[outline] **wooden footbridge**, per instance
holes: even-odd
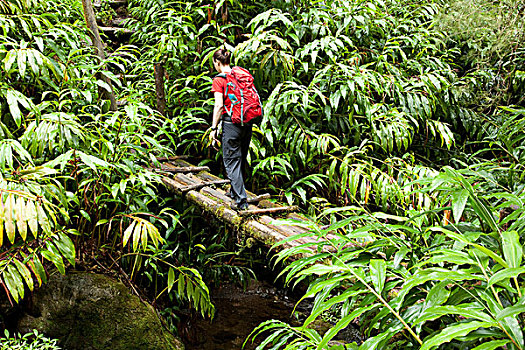
[[[282,206],[271,201],[269,195],[257,195],[247,191],[249,206],[248,210],[238,211],[231,209],[232,200],[226,193],[229,186],[229,180],[222,179],[210,173],[208,167],[197,167],[181,159],[172,159],[161,164],[161,168],[153,169],[163,175],[163,181],[167,188],[190,202],[200,207],[205,212],[245,235],[247,239],[252,238],[265,245],[270,246],[278,242],[294,236],[311,232],[310,223],[305,217],[297,213],[298,208],[294,206]],[[308,243],[318,242],[315,235],[305,235],[284,243],[281,248],[286,248]],[[291,219],[285,226],[276,222],[277,218]]]

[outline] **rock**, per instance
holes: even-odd
[[[18,320],[18,331],[23,333],[35,329],[51,337],[59,339],[62,347],[69,350],[102,350],[106,349],[117,350],[131,349],[142,350],[175,350],[184,349],[183,344],[162,326],[152,306],[141,302],[139,298],[131,293],[122,283],[103,275],[80,273],[70,273],[65,276],[55,275],[49,278],[49,282],[41,288],[34,292],[28,311]]]

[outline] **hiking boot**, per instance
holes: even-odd
[[[247,202],[242,202],[244,203],[240,203],[238,206],[240,211],[248,210],[249,206]]]
[[[249,206],[247,202],[242,202],[238,204],[234,203],[231,203],[230,208],[236,211],[242,211],[247,210]]]

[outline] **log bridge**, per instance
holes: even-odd
[[[254,239],[264,245],[269,246],[293,236],[311,232],[311,229],[302,224],[310,223],[305,217],[299,214],[297,206],[285,206],[272,202],[269,194],[257,195],[247,191],[248,197],[249,209],[242,211],[231,210],[232,199],[226,193],[229,186],[229,180],[222,179],[210,173],[208,167],[197,167],[178,157],[172,158],[158,158],[162,162],[160,168],[150,169],[163,175],[162,181],[169,190],[198,206],[205,212],[231,227],[246,237],[246,242],[249,246],[250,238]],[[288,248],[307,243],[317,242],[317,235],[306,235],[282,244],[281,248]],[[280,225],[275,221],[278,217],[292,219],[297,225],[290,224]]]

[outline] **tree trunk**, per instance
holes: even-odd
[[[164,77],[165,71],[162,63],[155,63],[154,66],[155,83],[156,89],[157,106],[157,110],[165,117],[166,103],[165,99],[164,82]]]
[[[87,26],[90,31],[92,35],[92,42],[95,47],[97,55],[102,61],[105,60],[105,55],[103,46],[98,29],[94,12],[93,5],[91,0],[82,0],[82,3],[84,11],[84,15]],[[109,78],[102,74],[100,74],[103,81],[109,86],[110,90],[102,89],[102,95],[104,98],[109,100],[111,104],[110,108],[113,112],[117,110],[117,105],[111,82]]]

